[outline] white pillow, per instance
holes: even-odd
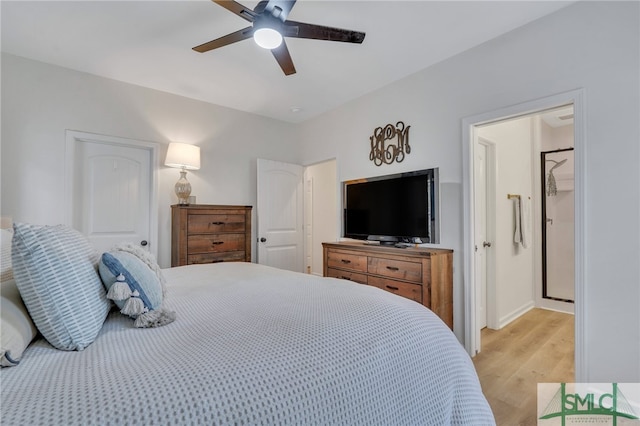
[[[13,279],[13,272],[11,264],[11,249],[13,230],[9,228],[0,230],[0,366],[5,367],[18,365],[25,349],[36,335],[37,331],[26,309]]]
[[[107,299],[105,290],[97,272],[98,255],[83,235],[65,225],[49,226],[38,226],[19,223],[15,223],[12,250],[12,257],[14,278],[23,300],[37,328],[46,340],[56,348],[66,350],[82,350],[95,340],[111,307],[111,302]]]
[[[15,281],[11,279],[0,283],[0,366],[5,367],[18,365],[23,353],[26,348],[37,334],[37,330],[31,319],[16,287]]]

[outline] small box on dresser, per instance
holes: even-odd
[[[339,242],[335,243],[323,243],[324,267],[324,276],[346,279],[363,284],[374,286],[420,303],[433,311],[453,330],[453,276],[452,271],[453,251],[448,249],[436,249],[420,247],[410,248],[397,248],[392,246],[370,245],[358,242]]]
[[[191,205],[172,205],[172,232],[171,267],[193,264],[235,261],[251,262],[251,206],[207,205],[199,204]]]

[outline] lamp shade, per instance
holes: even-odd
[[[180,168],[187,170],[196,170],[200,169],[200,149],[198,146],[181,143],[170,143],[168,149],[165,161],[165,166]]]

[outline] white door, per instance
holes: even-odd
[[[304,253],[303,192],[303,166],[261,159],[257,159],[257,180],[258,263],[292,271],[303,272]]]
[[[478,291],[476,307],[476,325],[479,330],[487,326],[487,311],[486,307],[487,297],[487,261],[486,254],[488,241],[487,236],[487,192],[486,165],[487,147],[482,143],[476,143],[474,147],[474,173],[475,175],[474,186],[475,235],[474,240],[475,257],[474,261],[475,267],[475,280]]]
[[[116,244],[123,242],[131,242],[145,248],[157,256],[157,216],[154,167],[155,147],[142,146],[131,140],[98,135],[79,134],[75,132],[67,138],[68,157],[72,165],[68,179],[71,192],[71,225],[87,237],[99,253],[107,251]]]

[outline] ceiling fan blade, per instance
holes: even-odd
[[[279,19],[283,22],[286,21],[288,15],[295,4],[297,0],[269,0],[264,9],[265,10],[274,17]]]
[[[254,21],[257,15],[254,11],[232,0],[211,0],[215,3],[221,6],[244,19],[250,22]]]
[[[254,31],[253,27],[249,27],[242,29],[235,32],[192,48],[195,51],[202,53],[218,48],[240,41],[247,39],[252,37]]]
[[[272,53],[275,58],[283,71],[285,75],[295,74],[296,70],[289,52],[287,47],[285,41],[283,40],[280,46],[276,48],[271,50]]]
[[[366,34],[362,32],[355,31],[331,27],[311,24],[287,20],[283,25],[283,36],[288,37],[322,40],[355,43],[362,43]]]

